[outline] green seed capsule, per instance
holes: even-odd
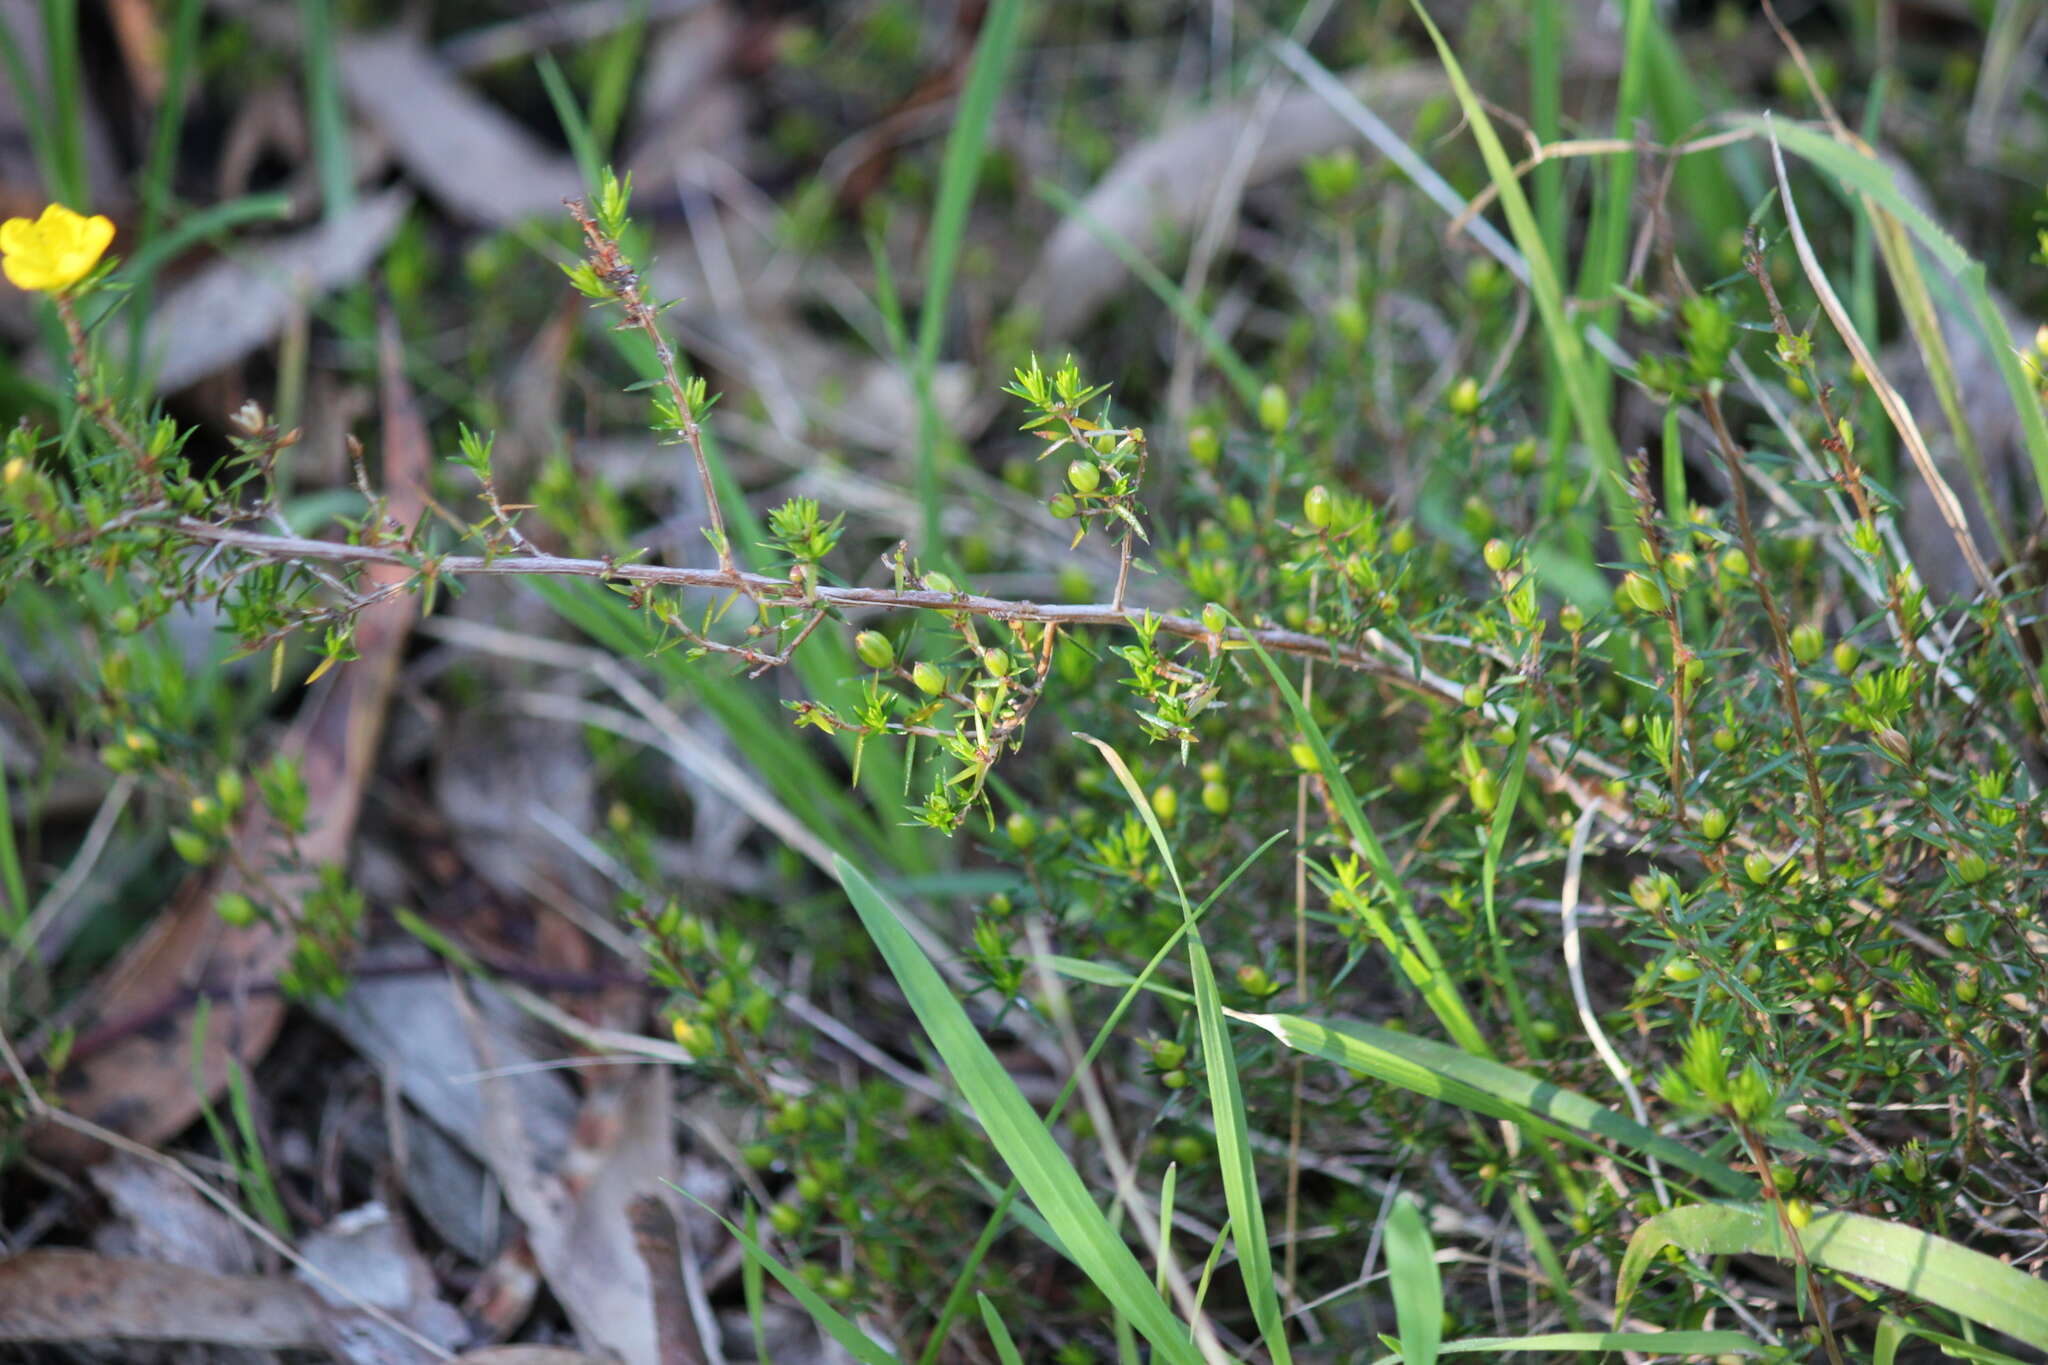
[[[1766,885],[1771,881],[1775,871],[1775,863],[1770,856],[1760,851],[1753,851],[1745,856],[1743,866],[1745,874],[1751,882],[1759,886]]]
[[[887,637],[876,631],[868,630],[859,633],[854,641],[856,655],[862,663],[873,669],[886,669],[892,667],[895,661],[894,649]]]
[[[1820,629],[1812,624],[1803,624],[1794,628],[1789,634],[1789,644],[1795,660],[1802,665],[1810,665],[1818,659],[1824,647],[1824,638]]]
[[[1326,486],[1318,484],[1306,491],[1303,500],[1303,518],[1309,526],[1318,530],[1326,529],[1331,522],[1333,507],[1332,495]]]
[[[1257,412],[1261,426],[1268,432],[1276,435],[1287,427],[1291,413],[1288,397],[1284,389],[1276,383],[1267,383],[1258,395]]]
[[[1083,459],[1075,459],[1068,465],[1067,478],[1069,483],[1076,492],[1083,494],[1093,494],[1100,485],[1101,468],[1095,461]]]
[[[1227,788],[1220,781],[1211,781],[1204,783],[1200,795],[1203,807],[1212,815],[1221,816],[1227,814],[1231,806],[1231,799]]]
[[[1483,548],[1482,555],[1487,568],[1496,573],[1504,571],[1513,561],[1512,551],[1505,541],[1496,538],[1488,541]]]
[[[1687,959],[1672,959],[1665,964],[1663,970],[1665,976],[1671,981],[1682,984],[1697,980],[1702,974],[1702,969],[1697,963]]]
[[[1477,413],[1480,405],[1480,389],[1475,378],[1467,376],[1460,379],[1451,389],[1447,399],[1447,404],[1451,413],[1459,417],[1470,417]]]
[[[1717,842],[1726,836],[1730,826],[1730,818],[1725,810],[1716,807],[1708,809],[1701,814],[1699,821],[1699,831],[1703,838],[1711,842]]]
[[[1020,849],[1028,849],[1036,842],[1039,832],[1038,824],[1031,816],[1023,812],[1013,812],[1005,821],[1005,832],[1014,846]]]
[[[223,922],[231,927],[246,927],[254,923],[258,917],[258,908],[251,898],[240,892],[229,891],[220,895],[215,902],[215,912]]]
[[[1150,803],[1155,814],[1162,823],[1171,823],[1178,814],[1179,800],[1177,792],[1172,786],[1162,784],[1151,793]]]
[[[1567,603],[1559,609],[1558,620],[1560,627],[1569,633],[1576,635],[1584,629],[1586,619],[1583,612],[1576,604]]]
[[[1745,552],[1738,548],[1732,548],[1723,552],[1719,561],[1719,571],[1731,579],[1746,580],[1750,575],[1750,562]]]
[[[912,670],[913,683],[927,695],[936,696],[945,690],[946,676],[942,669],[927,661],[920,661]]]
[[[1070,520],[1077,514],[1078,505],[1073,495],[1065,490],[1053,495],[1048,501],[1047,505],[1050,515],[1059,520]]]
[[[1623,579],[1623,587],[1629,602],[1639,610],[1649,614],[1661,614],[1665,608],[1665,598],[1661,587],[1653,580],[1639,573],[1632,572]]]
[[[1188,435],[1189,456],[1201,467],[1212,468],[1220,459],[1220,441],[1215,431],[1210,426],[1202,425],[1191,429]]]

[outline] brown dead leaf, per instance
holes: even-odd
[[[272,340],[303,301],[359,279],[373,266],[413,203],[409,191],[394,189],[363,201],[343,217],[214,262],[170,290],[156,303],[146,330],[145,353],[155,365],[155,384],[163,393],[181,389],[240,360]]]
[[[560,213],[562,199],[582,192],[580,175],[570,159],[551,153],[508,115],[464,85],[434,53],[409,34],[393,31],[344,41],[338,54],[342,85],[357,114],[380,131],[411,178],[448,210],[484,226],[502,226],[539,213]]]
[[[603,1078],[589,1096],[567,1151],[541,1149],[523,1127],[500,1081],[487,1076],[482,1082],[486,1158],[526,1231],[535,1262],[584,1343],[615,1352],[628,1365],[663,1365],[650,1280],[627,1209],[645,1194],[665,1198],[676,1170],[670,1110],[672,1070],[664,1065],[628,1068],[624,1079]],[[478,1050],[490,1063],[494,1043],[473,1013],[469,1025]]]
[[[292,929],[265,921],[239,928],[226,926],[212,910],[218,895],[240,884],[232,869],[222,868],[189,880],[170,909],[118,959],[90,1000],[70,1066],[57,1078],[60,1101],[67,1110],[94,1123],[155,1146],[191,1124],[204,1099],[220,1092],[236,1064],[248,1065],[265,1054],[282,1021],[286,1002],[271,988],[293,949]],[[291,906],[313,888],[321,865],[345,865],[399,660],[417,610],[412,597],[399,593],[357,616],[356,660],[337,669],[311,696],[280,749],[298,759],[308,796],[309,822],[290,859],[284,835],[253,810],[235,836],[257,867],[282,864],[291,870],[268,878],[268,890]],[[405,378],[396,330],[386,323],[382,358],[383,470],[391,517],[410,527],[423,517],[431,454],[425,426]],[[82,1164],[106,1156],[105,1149],[71,1129],[46,1125],[34,1135],[38,1150],[51,1159]],[[204,1041],[199,1089],[191,1073],[198,994],[220,999]],[[369,571],[371,587],[402,581],[404,569],[385,565]]]
[[[53,1250],[28,1252],[0,1261],[0,1343],[110,1340],[190,1341],[269,1349],[309,1348],[321,1345],[325,1312],[312,1291],[288,1279],[256,1276],[229,1276],[153,1262],[115,1259],[86,1252]]]

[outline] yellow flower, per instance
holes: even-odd
[[[51,292],[69,288],[91,272],[113,239],[115,228],[106,216],[85,217],[60,204],[50,204],[36,221],[13,217],[0,226],[0,266],[8,280],[23,290]]]

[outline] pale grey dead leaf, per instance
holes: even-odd
[[[626,1365],[659,1365],[659,1346],[647,1270],[640,1258],[626,1206],[646,1193],[668,1198],[675,1173],[675,1149],[670,1112],[671,1070],[661,1066],[635,1067],[623,1080],[605,1079],[592,1092],[577,1120],[575,1145],[547,1146],[522,1126],[504,1079],[486,1077],[481,1084],[486,1114],[481,1132],[488,1161],[515,1215],[523,1222],[535,1262],[584,1343],[616,1353]],[[464,1022],[487,1068],[495,1065],[496,1041],[473,1009]]]
[[[254,1252],[245,1232],[168,1168],[122,1152],[88,1171],[88,1177],[107,1201],[111,1215],[94,1230],[94,1247],[105,1255],[146,1260],[223,1274],[246,1274],[257,1268]]]
[[[365,200],[342,217],[219,259],[168,291],[155,306],[146,333],[146,351],[159,391],[173,392],[235,363],[276,338],[294,309],[334,289],[362,278],[382,253],[413,201],[409,190],[394,189]]]
[[[1252,116],[1255,95],[1176,123],[1123,154],[1083,200],[1083,212],[1065,216],[1046,242],[1031,273],[1017,293],[1016,303],[1034,313],[1043,336],[1068,338],[1126,284],[1128,269],[1082,216],[1151,255],[1163,237],[1182,241],[1224,188],[1230,157],[1218,151],[1232,147]],[[1358,135],[1322,97],[1303,89],[1284,96],[1267,125],[1243,182],[1248,187],[1294,171],[1305,158],[1358,142]],[[1446,88],[1442,74],[1432,67],[1412,66],[1353,73],[1346,84],[1389,119],[1405,119],[1426,100]]]
[[[440,1298],[435,1278],[403,1226],[381,1202],[373,1202],[345,1212],[305,1238],[298,1249],[306,1264],[322,1274],[315,1279],[303,1268],[297,1272],[332,1308],[327,1339],[330,1352],[350,1365],[428,1365],[439,1358],[422,1345],[354,1309],[359,1302],[380,1308],[446,1350],[467,1341],[470,1332],[460,1313]]]
[[[409,176],[444,208],[483,226],[503,226],[536,214],[560,215],[564,198],[582,193],[581,177],[571,159],[552,153],[511,117],[462,83],[433,51],[408,34],[392,31],[345,41],[338,52],[341,82],[354,111],[384,137]]]

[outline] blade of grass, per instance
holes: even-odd
[[[1556,1137],[1587,1150],[1603,1150],[1590,1140],[1597,1137],[1627,1152],[1650,1156],[1690,1173],[1709,1189],[1735,1198],[1754,1195],[1756,1183],[1726,1166],[1585,1097],[1543,1079],[1415,1034],[1398,1032],[1355,1021],[1329,1022],[1292,1014],[1266,1014],[1225,1009],[1225,1015],[1271,1033],[1282,1045],[1385,1082],[1484,1116],[1511,1121],[1537,1135]],[[1133,976],[1121,968],[1058,955],[1048,958],[1049,965],[1070,979],[1107,987],[1131,987]],[[1151,981],[1143,989],[1186,1004],[1195,1003],[1190,993]]]
[[[1438,1346],[1436,1356],[1522,1352],[1636,1352],[1671,1358],[1702,1358],[1724,1354],[1765,1355],[1767,1348],[1739,1332],[1706,1330],[1678,1330],[1658,1332],[1602,1332],[1580,1331],[1513,1337],[1471,1338]],[[1390,1365],[1406,1360],[1400,1352],[1377,1358],[1372,1365]]]
[[[1511,970],[1497,912],[1496,895],[1500,863],[1523,783],[1531,737],[1530,707],[1518,709],[1513,746],[1503,766],[1501,783],[1489,821],[1482,859],[1482,901],[1497,984],[1505,994],[1521,1045],[1528,1055],[1539,1060],[1544,1055],[1524,993],[1516,987],[1517,978]]]
[[[940,419],[933,391],[933,378],[949,309],[951,290],[965,232],[967,216],[985,157],[995,109],[1018,48],[1024,10],[1023,0],[996,0],[985,16],[955,120],[944,151],[928,239],[925,293],[921,304],[913,380],[919,408],[919,432],[916,470],[926,554],[941,554],[940,522],[942,491],[939,469]]]
[[[1172,846],[1142,788],[1114,747],[1083,733],[1079,735],[1105,758],[1144,824],[1171,879],[1182,910],[1204,1068],[1207,1076],[1218,1159],[1244,1288],[1274,1365],[1290,1365],[1284,1318],[1278,1296],[1242,1090],[1221,999],[1209,957],[1199,935]]]
[[[1954,279],[1968,305],[1967,312],[1996,365],[2022,423],[2025,442],[2039,488],[2048,496],[2048,421],[1988,289],[1985,266],[1972,259],[1957,240],[1902,194],[1889,168],[1861,150],[1844,145],[1809,127],[1766,118],[1744,117],[1735,121],[1777,141],[1781,146],[1826,171],[1852,193],[1865,197],[1874,212],[1894,217]]]
[[[743,1296],[755,1348],[755,1358],[759,1365],[774,1365],[767,1347],[764,1308],[764,1275],[761,1260],[751,1255],[744,1258],[741,1267]],[[758,1209],[750,1200],[745,1211],[745,1230],[748,1238],[758,1239]]]
[[[740,1245],[746,1257],[764,1269],[805,1309],[816,1325],[849,1353],[861,1365],[901,1365],[896,1357],[885,1350],[857,1325],[845,1317],[802,1278],[781,1264],[751,1234],[679,1186],[671,1185],[677,1192],[720,1221]]]
[[[1813,1266],[1876,1282],[2048,1351],[2048,1283],[1998,1260],[1916,1228],[1859,1214],[1837,1212],[1818,1214],[1797,1234],[1806,1258]],[[1768,1204],[1701,1204],[1669,1210],[1645,1221],[1632,1236],[1618,1273],[1616,1318],[1621,1319],[1643,1276],[1666,1246],[1676,1247],[1690,1255],[1754,1255],[1790,1262],[1796,1259],[1776,1211]]]
[[[1123,236],[1088,213],[1081,200],[1058,185],[1041,180],[1035,187],[1040,196],[1082,224],[1124,264],[1200,341],[1204,349],[1247,410],[1255,408],[1261,385],[1255,374],[1181,288]]]
[[[86,172],[81,96],[85,80],[79,57],[77,0],[41,0],[40,11],[43,26],[50,161],[43,167],[52,197],[81,213],[90,212],[89,184]],[[15,86],[25,113],[34,99],[27,93],[35,87],[23,84]]]
[[[1277,663],[1255,639],[1249,641],[1317,759],[1321,781],[1352,842],[1372,871],[1375,890],[1393,904],[1406,942],[1383,942],[1453,1039],[1474,1056],[1489,1057],[1493,1054],[1456,990],[1383,845],[1368,820],[1323,731]]]
[[[944,1342],[950,1325],[964,1309],[968,1288],[1010,1208],[1018,1187],[1014,1177],[1004,1191],[962,1269],[919,1358],[919,1365],[931,1365]],[[1116,983],[1125,990],[1099,1027],[1082,1057],[1081,1066],[1092,1065],[1140,994],[1153,984],[1151,979],[1190,928],[1185,919],[1172,932],[1138,973]],[[1275,833],[1242,859],[1195,911],[1196,924],[1261,857],[1287,834],[1284,830]],[[1064,1085],[1048,1112],[1048,1124],[1059,1119],[1076,1088],[1079,1076],[1078,1070]],[[1055,1237],[1048,1241],[1065,1256]],[[1059,964],[1063,959],[1049,959],[1050,963]]]
[[[1441,1342],[1444,1308],[1441,1278],[1425,1217],[1411,1195],[1403,1192],[1396,1196],[1395,1204],[1386,1222],[1385,1253],[1402,1358],[1411,1365],[1435,1365]]]
[[[603,160],[598,140],[571,85],[551,53],[541,52],[535,59],[536,68],[583,179],[587,193],[595,194],[600,183]]]
[[[1588,352],[1567,310],[1559,276],[1510,160],[1483,105],[1471,87],[1457,58],[1420,0],[1410,2],[1430,34],[1498,194],[1516,244],[1527,263],[1527,280],[1564,383],[1580,436],[1593,458],[1594,474],[1604,494],[1614,527],[1626,527],[1631,517],[1619,448],[1606,419],[1598,360]]]
[[[1075,1264],[1152,1345],[1158,1359],[1181,1365],[1198,1365],[1202,1358],[1134,1255],[1096,1205],[1081,1178],[1009,1075],[973,1026],[966,1013],[904,925],[896,908],[855,866],[840,857],[837,871],[851,901],[956,1085],[1037,1210],[1056,1231]]]
[[[138,254],[153,243],[168,214],[179,141],[183,127],[187,86],[194,63],[202,11],[201,0],[177,0],[164,55],[164,80],[145,163],[139,177],[140,214],[134,239]],[[126,374],[131,395],[144,391],[143,343],[153,283],[153,272],[142,277],[128,303],[129,361]]]
[[[355,206],[354,172],[339,76],[332,0],[300,0],[308,122],[313,146],[313,157],[322,193],[324,213],[329,223],[343,218]]]
[[[26,882],[14,836],[14,812],[12,806],[12,790],[7,778],[4,748],[0,748],[0,890],[5,892],[7,899],[4,916],[0,916],[0,931],[11,944],[15,935],[27,921],[31,913]]]
[[[999,1365],[1024,1365],[1012,1338],[995,1307],[985,1294],[976,1293],[982,1319],[997,1353]]]

